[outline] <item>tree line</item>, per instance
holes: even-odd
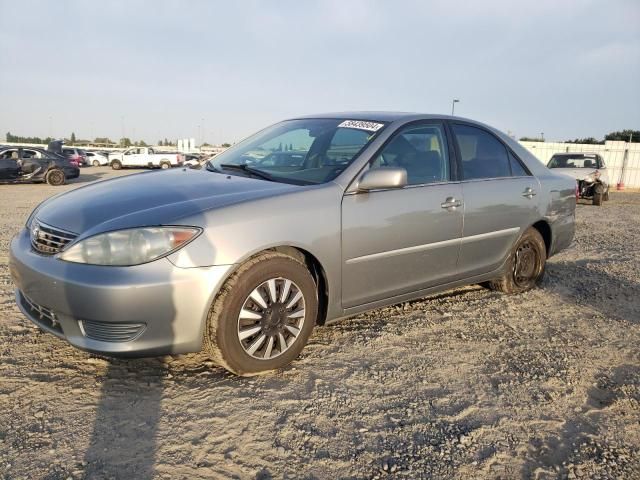
[[[73,131],[69,137],[63,139],[66,145],[75,145],[76,143],[85,144],[89,143],[94,144],[99,144],[108,146],[112,145],[114,146],[129,147],[134,146],[145,147],[149,145],[143,140],[133,140],[127,137],[123,137],[117,141],[113,141],[107,137],[96,137],[93,141],[89,140],[78,140]],[[5,136],[6,142],[15,143],[38,144],[47,144],[55,139],[48,137],[31,137],[15,135],[8,131]],[[155,144],[158,146],[169,146],[174,147],[178,144],[165,138],[160,140]],[[222,147],[228,147],[232,145],[228,143],[223,143]],[[204,143],[203,146],[211,146],[207,143]]]
[[[602,140],[597,139],[593,137],[579,138],[567,140],[561,143],[586,144],[605,144],[606,141],[624,141],[634,143],[640,143],[640,130],[625,129],[621,131],[616,131],[606,134]],[[544,138],[534,137],[525,137],[520,137],[520,141],[539,142],[544,142]]]

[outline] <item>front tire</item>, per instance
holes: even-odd
[[[92,163],[92,164],[94,167],[98,167],[100,166],[100,162],[98,160],[94,160]]]
[[[217,364],[238,375],[247,376],[284,367],[300,355],[316,323],[318,304],[316,283],[304,263],[288,255],[272,251],[259,254],[242,265],[224,284],[213,303],[208,316],[204,339],[204,350]]]
[[[516,243],[510,254],[505,271],[501,277],[487,283],[490,289],[509,294],[521,293],[534,288],[537,283],[541,281],[544,275],[547,255],[545,242],[537,229],[529,227]]]
[[[66,178],[65,173],[61,170],[56,168],[48,171],[45,176],[45,180],[47,184],[54,186],[60,186],[65,184]]]
[[[118,170],[122,169],[122,163],[118,160],[113,160],[111,163],[111,168],[114,170]]]

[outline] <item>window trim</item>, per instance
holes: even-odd
[[[464,183],[468,182],[516,178],[525,178],[532,177],[533,175],[530,170],[514,151],[501,139],[491,131],[482,125],[457,120],[453,121],[447,121],[450,128],[454,146],[456,158],[456,163],[458,164],[459,174],[459,181]],[[454,125],[458,125],[475,128],[481,130],[490,135],[504,147],[507,153],[508,162],[510,175],[507,177],[489,177],[465,179],[459,146],[453,128]],[[510,153],[519,163],[527,175],[514,175],[510,160],[508,157]]]
[[[369,191],[368,193],[403,190],[411,188],[418,188],[455,183],[459,183],[458,176],[458,166],[452,150],[452,141],[446,120],[442,119],[419,119],[399,125],[395,130],[384,142],[370,157],[359,171],[353,177],[345,191],[344,195],[352,195],[361,193],[355,187],[359,179],[365,172],[371,168],[371,164],[396,137],[398,135],[407,128],[423,125],[441,125],[445,137],[449,167],[449,179],[438,182],[434,182],[419,184],[408,184],[401,188],[378,189]]]

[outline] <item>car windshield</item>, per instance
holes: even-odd
[[[207,170],[267,178],[274,181],[303,185],[324,183],[335,179],[357,156],[364,147],[384,128],[385,124],[380,122],[340,119],[302,119],[287,121],[268,127],[218,155],[207,163]]]
[[[586,156],[582,155],[578,156],[558,155],[552,157],[547,166],[549,168],[601,168],[604,166],[602,161],[599,157],[594,155],[590,156]]]

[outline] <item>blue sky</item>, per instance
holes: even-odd
[[[460,98],[455,114],[483,121],[519,136],[545,134],[545,139],[562,139],[590,136],[601,137],[611,130],[640,127],[640,2],[636,0],[519,1],[515,0],[419,1],[334,0],[318,1],[56,1],[0,0],[0,109],[0,134],[69,136],[73,130],[79,138],[107,135],[116,140],[123,134],[153,142],[161,138],[203,137],[210,142],[236,141],[267,124],[299,114],[351,110],[395,110],[450,114],[452,98]]]

